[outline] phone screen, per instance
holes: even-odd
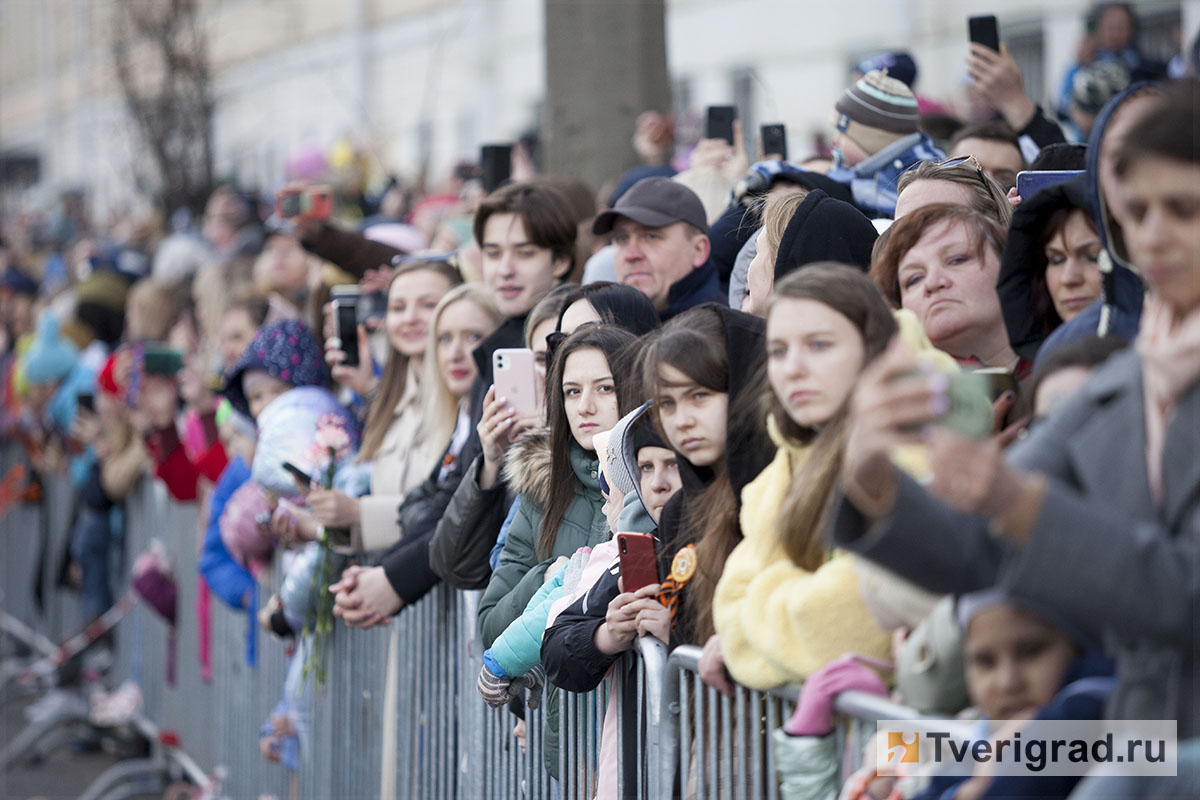
[[[357,366],[360,361],[360,355],[358,350],[357,317],[356,303],[353,298],[336,298],[333,302],[335,310],[338,337],[341,341],[341,350],[346,355],[341,365],[348,366]]]
[[[709,106],[707,112],[706,138],[713,139],[722,139],[731,144],[733,143],[733,123],[737,115],[735,106]]]
[[[997,21],[994,15],[973,16],[968,19],[969,38],[971,42],[980,44],[995,51],[999,52],[999,38]]]
[[[778,154],[784,161],[788,159],[786,137],[786,130],[784,124],[770,124],[761,126],[760,132],[762,143],[762,153],[764,157]]]
[[[482,187],[486,193],[490,193],[508,180],[511,174],[511,166],[512,146],[507,144],[499,145],[484,145],[481,149],[481,181]]]

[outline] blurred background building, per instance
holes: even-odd
[[[212,110],[210,151],[214,176],[268,191],[280,183],[287,162],[315,149],[336,160],[355,150],[370,158],[375,179],[388,172],[411,176],[438,174],[462,158],[473,158],[482,142],[513,140],[539,130],[546,86],[543,0],[195,0],[208,63]],[[968,15],[996,13],[1003,40],[1021,66],[1029,95],[1044,104],[1055,95],[1083,35],[1088,0],[857,0],[838,2],[799,0],[666,0],[666,54],[680,140],[698,137],[706,104],[736,104],[748,131],[765,121],[787,123],[792,157],[803,156],[828,129],[832,106],[858,59],[882,50],[906,49],[918,60],[917,94],[962,108]],[[131,122],[114,59],[123,52],[134,80],[154,80],[140,71],[153,61],[153,37],[131,46],[121,0],[0,0],[0,188],[7,203],[52,197],[73,186],[87,187],[94,212],[124,208],[145,188],[139,163],[149,157]],[[1200,30],[1200,0],[1149,0],[1135,3],[1142,51],[1166,60]],[[618,14],[635,0],[596,0]],[[588,38],[588,29],[558,35]],[[165,9],[180,0],[159,0]],[[606,75],[591,76],[602,87]]]

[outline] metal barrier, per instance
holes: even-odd
[[[738,686],[732,698],[720,696],[697,677],[700,648],[680,647],[671,652],[653,638],[639,638],[636,650],[618,660],[613,679],[587,695],[547,689],[542,706],[525,710],[526,746],[522,748],[512,733],[516,718],[506,709],[487,708],[475,690],[484,651],[475,629],[480,592],[457,592],[440,585],[382,628],[357,632],[335,624],[328,651],[327,684],[313,697],[298,774],[261,758],[258,731],[282,695],[288,660],[280,643],[260,632],[256,666],[246,664],[243,644],[251,616],[211,602],[212,680],[206,682],[199,661],[195,562],[199,539],[196,506],[170,502],[161,483],[146,479],[128,499],[124,574],[126,581],[132,560],[159,537],[174,561],[178,590],[174,686],[167,682],[169,630],[147,607],[137,605],[117,627],[113,682],[131,679],[140,684],[149,728],[176,731],[181,744],[173,764],[191,765],[183,772],[221,776],[212,796],[235,798],[288,797],[294,781],[300,798],[498,798],[504,800],[592,799],[601,776],[600,749],[606,709],[615,707],[617,774],[611,776],[619,797],[778,798],[771,732],[781,726],[798,693],[795,686],[763,693]],[[4,520],[3,610],[12,615],[7,626],[26,638],[39,636],[39,648],[71,631],[80,614],[73,593],[49,590],[44,614],[28,602],[38,553],[19,543],[44,529],[59,553],[67,541],[72,492],[64,480],[50,480],[44,506],[14,508]],[[847,692],[836,699],[835,709],[841,716],[869,722],[883,718],[911,718],[915,712],[873,696]],[[559,784],[555,787],[543,764],[545,710],[554,698],[559,710]],[[864,731],[854,724],[840,726],[844,771],[856,767]],[[277,586],[262,586],[258,598],[260,606]]]

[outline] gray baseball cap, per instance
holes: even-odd
[[[691,189],[669,178],[663,177],[648,177],[637,182],[619,198],[614,207],[598,215],[593,222],[593,234],[602,235],[611,232],[618,217],[624,217],[646,226],[655,228],[662,227],[681,221],[686,222],[706,233],[708,229],[706,212],[700,199]]]

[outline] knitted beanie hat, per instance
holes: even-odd
[[[249,406],[242,387],[242,375],[249,369],[262,370],[281,381],[297,386],[326,386],[327,380],[323,352],[309,328],[299,320],[283,320],[262,326],[248,347],[226,376],[225,395],[239,412],[249,414]]]
[[[835,126],[869,154],[874,154],[893,142],[918,130],[919,116],[918,104],[911,90],[904,83],[887,75],[885,71],[872,70],[846,89],[835,105],[836,115]]]

